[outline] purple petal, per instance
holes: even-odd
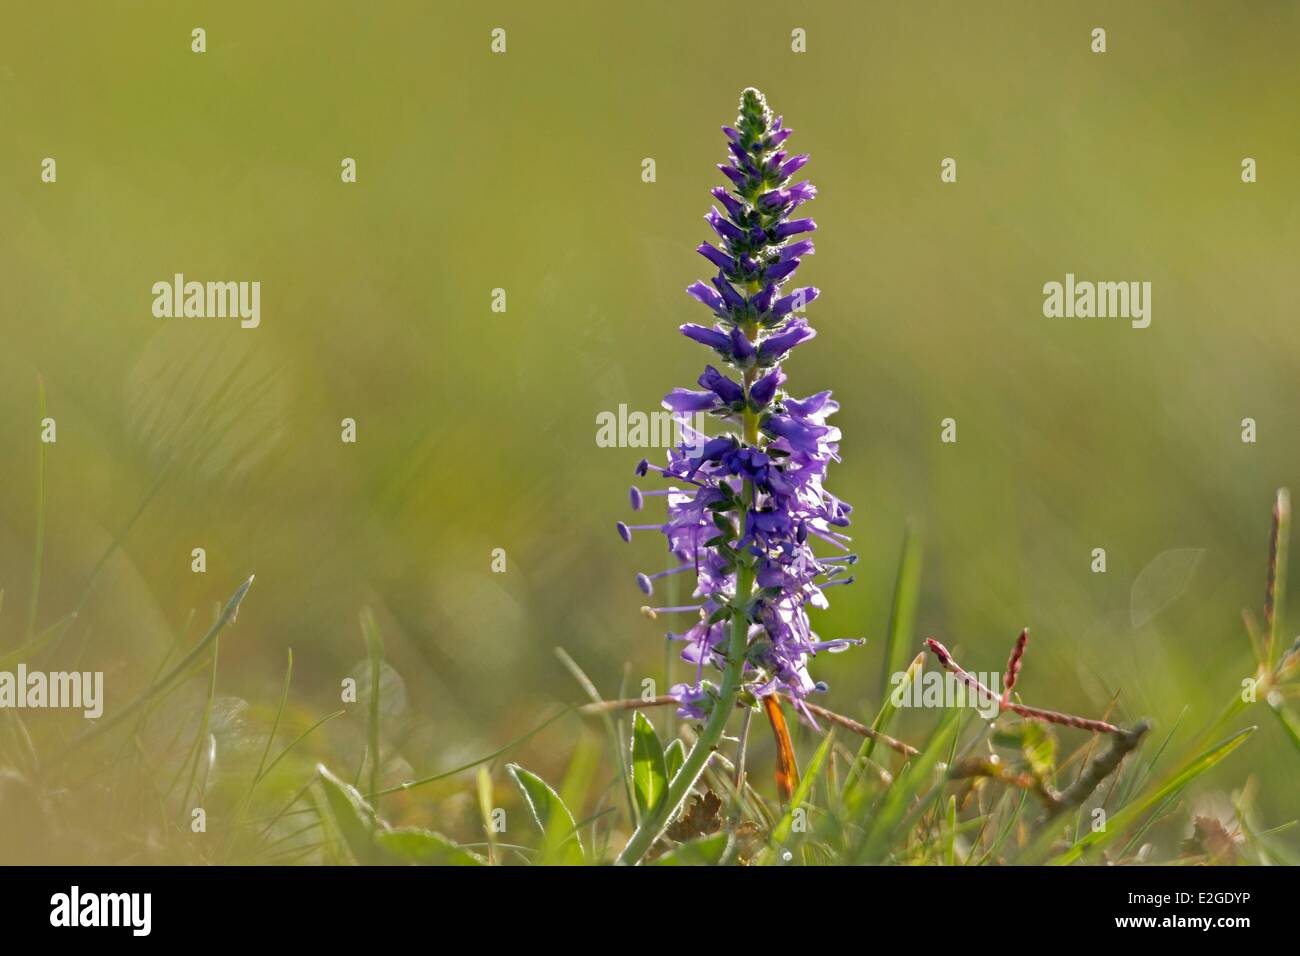
[[[799,310],[816,299],[821,291],[816,287],[804,287],[795,290],[792,294],[780,298],[772,305],[772,313],[776,316],[784,316],[792,311]]]
[[[726,309],[724,301],[719,293],[701,281],[697,281],[686,289],[688,294],[717,313],[724,313]]]
[[[723,352],[729,352],[731,341],[727,334],[716,329],[711,329],[693,324],[684,324],[678,328],[682,334],[699,343]]]
[[[744,206],[729,193],[724,187],[718,186],[711,189],[711,194],[726,208],[729,215],[734,218],[739,216],[744,210]]]
[[[720,250],[708,243],[703,243],[698,247],[696,251],[713,263],[724,272],[734,270],[735,266],[735,261]]]
[[[705,219],[719,236],[720,238],[735,241],[739,241],[745,239],[745,233],[720,214],[715,208],[711,208],[710,212],[706,214]]]
[[[754,345],[739,327],[733,327],[730,334],[731,352],[740,364],[744,364],[755,355]]]
[[[675,412],[693,412],[711,410],[718,406],[718,396],[711,391],[694,391],[681,388],[676,388],[663,399],[662,404],[665,408]]]
[[[824,426],[801,422],[789,416],[778,415],[770,417],[764,425],[765,430],[774,435],[787,441],[794,449],[815,455],[819,450],[819,440],[831,430]]]
[[[743,400],[744,394],[743,387],[719,372],[719,371],[709,364],[699,379],[699,384],[708,389],[720,399],[727,404]]]
[[[780,261],[768,267],[764,270],[763,277],[766,282],[779,282],[794,272],[797,268],[799,264],[799,259],[787,259],[789,260]]]
[[[779,366],[774,368],[755,383],[750,390],[750,399],[761,407],[771,402],[777,389],[787,378]]]
[[[791,176],[806,164],[810,158],[808,154],[800,154],[790,159],[783,164],[780,169],[780,174],[783,179]]]
[[[784,239],[797,234],[814,231],[816,227],[815,221],[810,218],[787,221],[779,225],[773,230],[773,234],[777,240]]]
[[[804,239],[782,247],[779,257],[783,260],[800,258],[805,255],[810,255],[815,253],[815,247],[812,240]]]
[[[791,349],[815,336],[816,332],[801,320],[795,320],[786,329],[764,340],[759,349],[759,361],[765,363],[778,360]]]

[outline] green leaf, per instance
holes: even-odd
[[[516,764],[507,764],[506,770],[523,795],[536,825],[543,835],[543,844],[540,862],[573,864],[583,862],[584,852],[577,831],[575,818],[556,792],[538,776]]]
[[[375,842],[375,829],[385,826],[377,819],[374,811],[357,790],[334,775],[323,765],[317,765],[317,771],[328,809],[334,822],[357,863],[364,865],[383,862],[383,856]]]
[[[652,723],[639,709],[634,715],[631,746],[633,790],[639,811],[643,817],[655,811],[666,795],[668,778],[664,752]]]
[[[665,760],[667,776],[670,781],[675,778],[685,761],[685,751],[683,741],[679,738],[675,738],[665,750]]]
[[[719,832],[681,844],[653,861],[652,865],[661,866],[717,866],[722,860],[729,845],[729,833]]]
[[[431,866],[480,866],[485,864],[481,858],[458,846],[439,834],[419,828],[396,828],[378,833],[374,839],[377,847],[397,860],[414,865]]]

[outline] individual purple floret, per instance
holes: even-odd
[[[817,194],[809,181],[790,182],[809,157],[789,154],[782,146],[791,133],[757,90],[746,89],[735,127],[726,127],[728,162],[719,166],[730,185],[711,190],[717,204],[704,216],[716,238],[696,250],[718,271],[685,290],[711,314],[708,324],[684,324],[679,331],[715,354],[694,388],[673,388],[662,404],[673,413],[708,413],[717,428],[708,436],[691,435],[668,453],[665,465],[637,464],[637,475],[661,479],[663,489],[630,489],[633,510],[654,509],[650,496],[663,497],[663,523],[618,524],[619,535],[630,542],[634,532],[655,531],[665,536],[674,564],[668,570],[636,576],[641,591],[653,596],[656,580],[671,575],[693,580],[692,598],[676,606],[643,607],[646,617],[683,613],[694,621],[668,637],[683,644],[682,658],[696,667],[693,680],[670,689],[684,718],[705,719],[720,700],[729,708],[744,689],[757,698],[776,692],[788,695],[806,720],[813,720],[802,699],[826,688],[810,677],[807,663],[817,652],[841,650],[859,640],[820,641],[810,627],[807,609],[827,607],[826,589],[853,581],[846,571],[855,561],[842,530],[852,508],[823,488],[828,463],[838,459],[839,430],[826,421],[839,408],[826,391],[799,400],[785,392],[786,375],[780,363],[816,334],[801,313],[820,293],[814,286],[786,290],[804,256],[813,254],[814,220],[792,215]],[[709,668],[724,672],[721,688],[704,679]]]

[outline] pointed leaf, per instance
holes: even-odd
[[[374,840],[374,831],[381,825],[373,810],[357,790],[334,775],[323,765],[318,765],[317,770],[321,787],[325,795],[326,803],[334,822],[357,863],[364,865],[383,861]]]
[[[536,825],[543,835],[542,862],[581,863],[583,856],[583,850],[573,815],[555,791],[539,777],[516,764],[508,764],[506,770],[523,795]]]
[[[664,751],[652,724],[642,711],[636,711],[633,719],[632,754],[632,774],[634,795],[640,812],[643,817],[657,809],[666,795],[668,780]]]
[[[680,770],[685,760],[685,750],[683,742],[680,738],[675,738],[665,750],[665,761],[668,779],[672,780]]]

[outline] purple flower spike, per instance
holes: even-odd
[[[724,127],[728,161],[718,166],[729,182],[710,191],[716,203],[704,216],[720,244],[702,243],[697,249],[719,272],[686,290],[718,317],[715,325],[683,324],[681,334],[721,356],[698,377],[699,390],[675,387],[664,399],[664,406],[676,413],[710,412],[707,435],[692,427],[662,465],[638,464],[637,476],[662,479],[662,490],[630,489],[632,510],[664,508],[661,524],[616,525],[625,542],[638,530],[663,533],[675,562],[668,570],[636,576],[637,586],[649,596],[659,576],[684,574],[693,583],[679,589],[692,603],[641,611],[652,619],[664,614],[687,614],[693,623],[670,638],[683,644],[682,657],[697,671],[694,683],[673,685],[670,692],[684,718],[704,721],[720,706],[731,712],[741,687],[754,696],[785,693],[802,709],[804,698],[826,687],[808,674],[808,663],[819,652],[835,652],[857,644],[857,639],[821,640],[812,628],[807,609],[827,607],[826,588],[849,583],[848,568],[855,558],[842,531],[852,508],[825,488],[828,464],[838,460],[839,430],[826,421],[839,408],[826,391],[799,400],[784,392],[788,354],[815,335],[802,313],[820,294],[813,286],[781,291],[815,246],[805,235],[817,229],[812,218],[791,218],[794,211],[818,195],[811,182],[790,183],[809,158],[783,148],[791,131],[771,113],[761,92],[744,90],[736,125]],[[721,685],[703,679],[707,667],[726,672]],[[717,746],[721,729],[707,745]]]

